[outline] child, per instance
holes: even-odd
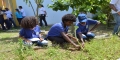
[[[78,22],[77,26],[79,27],[76,31],[78,39],[82,42],[82,45],[84,45],[84,43],[83,39],[84,39],[94,38],[95,37],[94,33],[91,32],[101,23],[99,21],[93,20],[87,20],[87,18],[86,14],[82,13],[78,15],[79,24]],[[95,26],[93,28],[89,30],[89,26],[95,24]]]
[[[76,21],[76,17],[74,15],[70,14],[67,14],[62,17],[62,22],[61,23],[57,23],[53,25],[48,33],[48,34],[47,38],[53,43],[59,44],[62,45],[65,43],[69,42],[77,48],[80,48],[80,46],[74,43],[70,38],[70,36],[68,36],[67,31],[68,33],[69,25],[70,27],[73,23],[74,22]]]
[[[4,24],[5,22],[6,28],[7,30],[11,29],[12,25],[9,20],[8,18],[5,10],[3,10],[4,14],[3,13],[4,20]]]
[[[23,19],[25,16],[26,18],[26,14],[22,6],[19,6],[19,10],[22,14]]]
[[[5,26],[4,25],[4,13],[2,9],[2,7],[0,7],[0,22],[2,29],[2,30],[6,30]]]
[[[19,10],[20,9],[14,9],[16,10],[15,14],[17,18],[19,25],[21,24],[21,20],[23,19],[22,14]]]
[[[48,42],[44,40],[41,38],[41,34],[39,34],[40,32],[40,27],[36,24],[38,24],[37,21],[37,19],[35,17],[31,16],[32,17],[27,17],[23,18],[23,20],[21,22],[21,26],[22,28],[19,33],[20,38],[22,38],[25,44],[32,45],[32,44],[36,44],[38,46],[42,46],[47,45]]]
[[[12,17],[12,12],[7,8],[5,8],[5,13],[8,19],[12,24],[13,22],[14,27],[16,27],[16,25]]]

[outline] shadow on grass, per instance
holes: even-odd
[[[44,27],[44,26],[39,28],[42,30],[50,31],[48,30],[51,28],[51,24],[50,26]]]
[[[0,41],[4,42],[5,43],[16,42],[14,43],[18,42],[19,37],[8,37],[0,39]]]

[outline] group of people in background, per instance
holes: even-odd
[[[2,9],[2,7],[0,7],[0,22],[2,30],[9,30],[12,26],[13,25],[15,27],[17,27],[15,21],[13,19],[13,15],[11,11],[10,12],[9,8]],[[26,16],[25,12],[22,8],[22,6],[19,6],[19,9],[14,9],[16,10],[15,15],[18,21],[19,25],[20,25],[21,20]]]
[[[15,20],[13,20],[13,15],[15,14],[11,14],[13,13],[8,9],[10,8],[5,8],[3,11],[1,7],[0,8],[0,22],[2,30],[4,30],[8,29],[9,30],[12,26],[13,24],[15,28],[16,27]],[[43,23],[44,21],[45,27],[48,26],[46,19],[47,12],[46,11],[43,5],[39,5],[39,10],[38,11],[40,23],[41,28],[43,25]],[[19,24],[20,25],[23,18],[26,17],[26,13],[21,5],[20,7],[19,5],[18,9],[14,9],[16,10],[15,15]]]
[[[11,10],[10,12],[8,8],[5,8],[5,10],[2,10],[1,6],[0,8],[0,23],[3,30],[10,29],[11,27],[11,23],[14,23],[15,27],[16,26],[13,20],[12,19],[12,15]],[[5,22],[5,26],[4,24]]]

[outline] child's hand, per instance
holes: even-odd
[[[66,35],[74,40],[78,40],[77,39],[69,34],[66,34]]]
[[[44,40],[39,40],[42,42]]]
[[[77,41],[77,38],[73,37],[72,39],[76,41]]]
[[[32,42],[29,40],[24,40],[27,42]]]
[[[40,41],[43,41],[45,39],[41,38],[40,37]]]
[[[82,46],[84,48],[85,43],[83,41]]]
[[[120,12],[117,13],[120,15]]]
[[[80,45],[75,45],[75,47],[79,49],[80,47]]]

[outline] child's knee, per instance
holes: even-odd
[[[94,38],[95,36],[95,34],[94,33],[90,33],[86,35],[88,36],[86,37]]]

